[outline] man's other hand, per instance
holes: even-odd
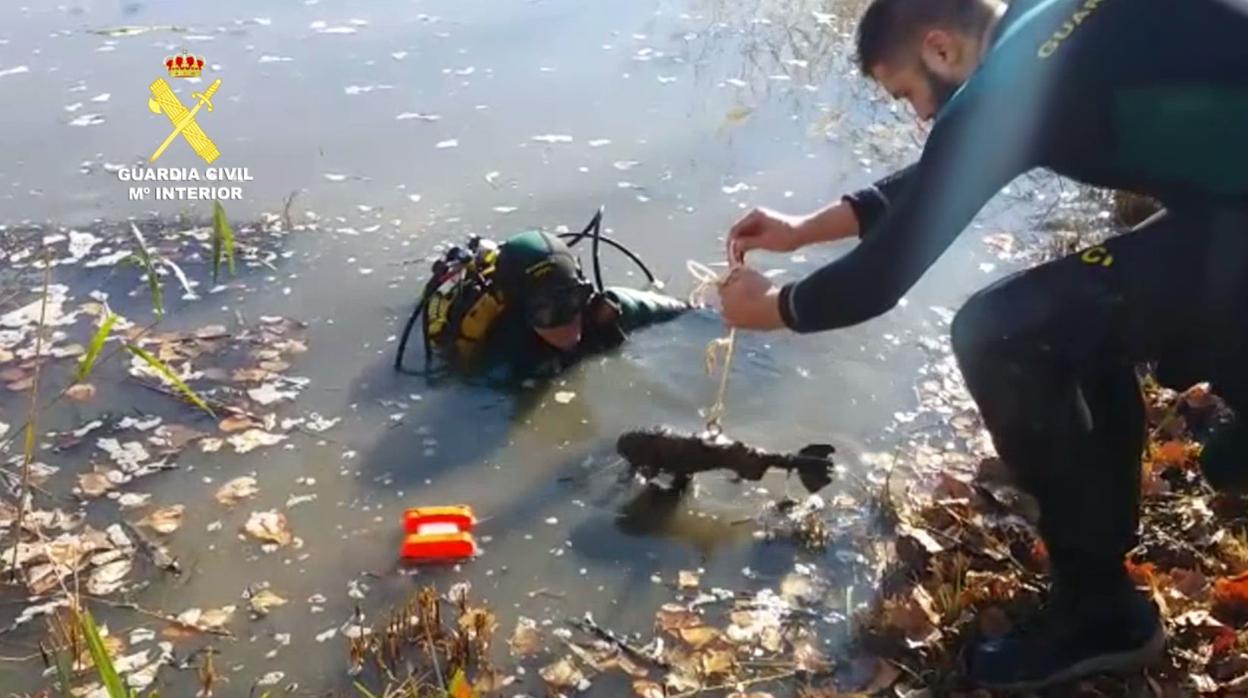
[[[760,273],[747,267],[736,267],[720,285],[719,290],[724,321],[731,327],[756,330],[774,330],[785,327],[779,308],[779,288],[772,284],[769,279]]]
[[[730,230],[727,240],[727,257],[730,264],[736,265],[744,262],[745,253],[753,248],[776,252],[791,252],[802,246],[803,242],[799,233],[799,226],[805,221],[803,217],[784,214],[761,207],[753,210],[735,223]]]

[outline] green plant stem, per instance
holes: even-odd
[[[36,332],[35,349],[35,365],[30,394],[30,404],[27,422],[24,429],[25,434],[18,513],[14,530],[14,546],[11,570],[14,580],[20,573],[18,560],[21,538],[29,495],[31,466],[35,443],[34,432],[39,409],[38,402],[38,393],[42,362],[43,338],[45,328],[49,286],[51,271],[50,254],[45,247],[44,260],[44,274],[39,321]]]

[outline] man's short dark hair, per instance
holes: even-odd
[[[857,29],[857,58],[862,74],[869,76],[874,67],[899,55],[926,31],[933,28],[945,28],[977,37],[993,18],[994,3],[990,0],[872,0],[862,17]]]

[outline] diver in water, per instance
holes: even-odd
[[[587,278],[569,244],[559,236],[539,230],[525,230],[497,245],[474,238],[466,251],[456,247],[434,266],[434,273],[417,313],[425,312],[426,362],[436,356],[457,374],[504,383],[552,377],[589,355],[609,350],[623,344],[630,332],[651,324],[670,320],[691,307],[686,302],[660,293],[620,287],[597,286]],[[412,315],[396,365],[400,369],[406,340],[416,316]],[[598,216],[588,229],[597,235]],[[601,241],[625,249],[604,236]]]

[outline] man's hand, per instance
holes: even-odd
[[[727,238],[727,257],[730,265],[742,265],[746,251],[759,249],[777,252],[790,252],[807,245],[824,242],[831,242],[859,234],[858,220],[851,206],[844,201],[838,201],[810,215],[802,216],[783,214],[764,208],[757,208],[738,221],[732,228]]]
[[[747,267],[736,267],[720,285],[719,290],[724,321],[731,327],[758,330],[773,330],[785,327],[779,308],[779,289],[760,273]]]
[[[743,264],[745,252],[753,249],[759,249],[777,252],[792,252],[804,244],[798,231],[805,218],[781,213],[762,207],[753,210],[735,223],[730,230],[727,240],[727,254],[730,264]]]

